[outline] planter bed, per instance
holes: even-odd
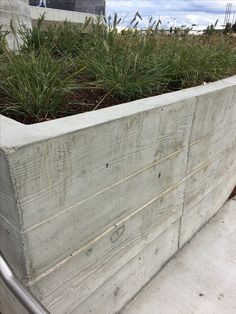
[[[0,183],[1,217],[1,249],[18,276],[25,282],[51,313],[114,313],[120,310],[160,269],[221,207],[228,198],[236,183],[236,75],[226,79],[205,85],[123,104],[104,109],[31,125],[25,125],[1,115]],[[6,297],[2,303],[3,309],[10,306]]]

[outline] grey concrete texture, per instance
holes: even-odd
[[[23,306],[11,292],[6,286],[4,282],[0,279],[0,313],[3,314],[29,314],[27,310],[25,310]]]
[[[20,40],[19,36],[16,37],[12,35],[11,28],[11,22],[16,34],[17,34],[21,24],[23,24],[30,28],[31,28],[31,21],[29,5],[29,1],[27,0],[1,0],[0,3],[0,23],[3,27],[3,31],[10,31],[11,33],[7,36],[7,40],[9,48],[12,49],[17,49],[20,44]]]
[[[78,11],[82,12],[86,12],[94,14],[105,15],[105,13],[106,1],[102,0],[76,0],[75,3],[75,9]]]
[[[96,20],[97,19],[97,15],[88,13],[78,12],[74,12],[70,11],[47,8],[30,6],[30,11],[32,22],[32,26],[34,27],[36,26],[38,22],[38,18],[44,14],[45,14],[45,19],[42,25],[42,29],[48,29],[49,25],[54,25],[60,23],[64,23],[65,21],[66,20],[72,23],[83,24],[86,20],[89,17]]]
[[[121,313],[124,314],[191,314],[223,314],[236,313],[236,300],[235,296],[236,280],[236,201],[232,200],[227,202],[217,215],[198,233],[194,239],[181,250],[178,254],[136,297]]]
[[[2,250],[17,273],[52,313],[115,313],[145,285],[164,263],[172,256],[219,210],[230,194],[236,182],[236,75],[227,79],[201,86],[82,114],[33,125],[25,125],[1,116],[1,175],[0,179]]]
[[[88,13],[95,14],[105,15],[105,7],[106,1],[104,0],[69,0],[71,1],[65,0],[59,0],[61,1],[55,0],[47,0],[46,3],[47,8],[51,8],[64,10],[68,10],[82,12]],[[29,3],[33,6],[38,6],[39,2],[39,0],[30,0]]]

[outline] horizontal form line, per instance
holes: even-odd
[[[179,185],[183,183],[193,175],[200,171],[203,168],[208,164],[217,159],[219,155],[223,154],[226,151],[233,147],[235,145],[230,145],[232,146],[228,147],[220,153],[213,159],[212,160],[207,162],[199,169],[197,169],[190,174],[188,175],[184,178],[180,180],[175,184],[158,195],[134,211],[124,218],[115,223],[102,233],[84,245],[76,251],[71,254],[67,257],[63,259],[63,260],[41,274],[37,276],[33,279],[28,282],[30,286],[37,282],[55,270],[63,265],[77,255],[86,250],[99,240],[111,232],[117,229],[117,227],[121,226],[123,224],[132,217],[136,215],[146,208],[149,205],[159,198],[171,191],[173,190]]]

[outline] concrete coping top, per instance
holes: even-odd
[[[210,93],[222,89],[236,85],[236,75],[211,83],[181,90],[138,100],[98,110],[57,119],[39,123],[28,125],[23,124],[2,115],[0,115],[0,149],[1,149],[9,153],[23,146],[53,138],[80,130],[92,127],[96,125],[110,122],[119,119],[130,116],[157,108],[166,106]]]

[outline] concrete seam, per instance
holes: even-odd
[[[92,292],[90,296],[89,294],[84,300],[71,310],[67,313],[70,314],[71,314],[92,295],[96,293],[100,288],[100,286]],[[174,254],[165,262],[163,264],[158,272],[167,264],[178,251],[178,246],[176,246],[176,250]],[[144,247],[146,248],[151,246],[153,242],[157,239],[169,229],[167,229],[164,231],[159,235],[152,241],[146,246]],[[111,276],[104,281],[103,284],[109,281],[111,277],[115,275],[118,271],[124,267],[125,267],[126,264],[125,264],[120,268]],[[134,256],[129,260],[134,260],[143,250],[142,248],[142,250],[138,252],[135,256]],[[151,275],[152,280],[156,275],[158,273],[156,273],[152,276]],[[176,221],[171,224],[172,225],[173,225],[179,220],[177,219]],[[148,285],[146,284],[142,285],[144,286]],[[148,281],[148,282],[149,283],[151,280]],[[139,292],[141,290],[140,288]]]
[[[138,295],[142,290],[150,284],[152,280],[158,276],[164,268],[182,252],[185,247],[189,245],[189,244],[195,236],[211,222],[214,218],[222,209],[222,207],[220,207],[215,214],[211,217],[194,233],[190,239],[167,260],[163,265],[150,279],[145,285],[143,285],[135,295],[123,305],[121,309],[117,312],[114,314],[122,314],[122,313],[126,306],[132,302]]]
[[[179,154],[185,150],[189,148],[188,147],[187,145],[186,147],[171,154],[167,156],[156,162],[155,162],[128,176],[123,179],[120,180],[114,184],[110,185],[110,186],[103,189],[98,192],[79,202],[58,213],[39,223],[23,231],[23,232],[27,232],[31,230],[36,228],[45,222],[46,222],[58,216],[62,215],[75,207],[81,204],[98,195],[104,192],[105,191],[110,189],[131,178],[154,166],[158,164],[163,161],[167,160]],[[50,183],[50,178],[49,181]]]
[[[190,153],[190,147],[192,146],[190,143],[192,135],[194,121],[196,113],[197,103],[197,99],[195,96],[194,101],[194,109],[191,123],[191,127],[189,136],[188,145],[187,159],[186,163],[185,182],[184,195],[183,199],[182,212],[179,222],[178,242],[178,251],[180,247],[180,237],[181,233],[182,219],[184,212],[184,208],[186,193],[186,184],[188,176],[189,157]]]
[[[96,242],[114,229],[114,230],[132,217],[137,214],[143,210],[150,204],[154,201],[172,190],[177,186],[186,181],[191,176],[199,171],[199,169],[197,169],[197,170],[190,174],[185,178],[177,182],[177,183],[166,190],[159,194],[154,198],[140,207],[130,214],[114,224],[107,229],[101,234],[91,240],[83,245],[83,246],[76,251],[74,252],[70,255],[66,257],[55,265],[41,274],[40,274],[33,279],[32,278],[28,285],[31,285],[47,275],[56,269],[60,267],[75,256],[79,254],[85,250]]]
[[[20,233],[20,231],[14,226],[16,225],[14,225],[4,216],[0,213],[0,217],[4,220],[6,224],[10,225],[14,230]]]
[[[188,149],[188,145],[185,148],[174,153],[169,155],[166,157],[146,167],[139,171],[132,174],[110,186],[106,188],[83,200],[76,203],[62,211],[54,215],[35,225],[21,232],[26,233],[34,229],[48,221],[49,221],[54,218],[62,215],[69,211],[75,207],[80,205],[98,195],[109,189],[114,187],[140,173],[153,166],[178,154],[182,152],[187,149]],[[225,152],[228,149],[234,145],[230,145],[232,146],[228,147],[222,151],[213,158],[204,163],[201,164],[199,168],[198,168],[188,175],[182,179],[174,183],[175,184],[166,190],[168,190],[176,185],[185,181],[190,177],[198,172],[207,165],[211,163],[218,158],[218,156]],[[191,144],[190,145],[190,146],[194,145],[197,141]],[[162,194],[164,191],[160,193]],[[25,210],[24,213],[26,212]]]

